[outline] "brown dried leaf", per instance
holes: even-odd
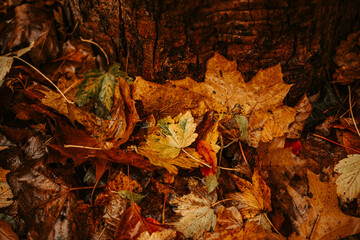
[[[10,224],[0,219],[0,239],[5,240],[16,240],[20,239],[18,237],[13,231]]]
[[[312,106],[308,99],[306,93],[302,98],[297,104],[294,108],[296,111],[295,122],[292,123],[289,128],[289,132],[286,136],[289,138],[296,138],[294,139],[300,138],[307,119],[310,115],[312,111]]]
[[[337,197],[335,184],[333,179],[329,182],[324,182],[320,181],[319,176],[308,170],[307,173],[309,189],[310,191],[309,196],[302,196],[289,186],[287,187],[288,192],[293,199],[296,214],[296,218],[292,219],[297,231],[291,235],[289,239],[297,239],[300,237],[308,239],[339,239],[356,234],[360,232],[360,218],[349,216],[344,214],[339,207]]]
[[[262,213],[271,211],[271,197],[270,188],[266,184],[259,174],[259,173],[255,168],[252,178],[252,183],[240,178],[235,175],[230,175],[234,181],[240,192],[231,193],[227,194],[227,198],[234,199],[232,202],[233,206],[237,207],[240,212],[245,219],[253,218],[257,215]]]

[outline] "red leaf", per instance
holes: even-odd
[[[197,148],[197,152],[202,156],[203,156],[205,160],[208,164],[212,166],[212,168],[205,167],[201,167],[200,170],[204,176],[212,175],[216,174],[217,161],[217,157],[215,151],[214,151],[209,143],[205,141],[201,140],[198,143]]]
[[[286,139],[285,145],[284,148],[291,148],[292,153],[296,155],[298,154],[299,150],[303,149],[302,148],[302,146],[299,140]]]
[[[151,234],[157,231],[162,231],[165,227],[161,226],[155,219],[151,219],[153,220],[149,221],[141,216],[141,209],[134,201],[131,207],[128,208],[122,215],[118,226],[115,232],[114,239],[117,240],[126,240],[137,239],[143,232],[147,231]],[[155,225],[154,220],[156,221]]]

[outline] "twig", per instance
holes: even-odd
[[[353,114],[351,102],[351,89],[350,85],[348,85],[349,97],[349,104],[351,116],[356,130],[360,138],[360,133],[358,128],[357,125],[356,121]]]
[[[83,39],[81,36],[80,39],[81,41],[90,43],[98,47],[104,55],[106,59],[107,65],[109,65],[109,60],[107,55],[103,48],[97,43],[91,40]]]
[[[239,172],[242,170],[231,168],[229,168],[218,166],[219,169],[227,170],[230,171],[234,171]]]
[[[351,150],[360,154],[360,151],[354,149],[341,144],[326,138],[316,134],[311,134],[314,136],[330,142],[332,143],[340,146]]]
[[[51,84],[52,84],[56,89],[69,104],[74,104],[74,102],[69,100],[64,94],[57,86],[55,83],[54,83],[39,70],[31,64],[24,60],[19,57],[14,56],[14,58],[19,60],[26,64],[36,71],[37,72]]]
[[[241,141],[239,141],[239,145],[242,155],[244,159],[244,160],[249,167],[251,165],[249,165],[243,150],[242,146]]]
[[[213,168],[211,166],[207,164],[196,158],[190,154],[185,150],[182,148],[181,150],[191,158],[197,162],[200,163],[205,166],[209,168]]]
[[[266,213],[263,214],[269,223],[272,227],[280,236],[284,237],[275,227],[272,223],[268,217]]]
[[[104,150],[103,148],[93,147],[86,146],[76,145],[69,145],[65,144],[64,147],[67,148],[79,148],[83,149],[98,150]]]

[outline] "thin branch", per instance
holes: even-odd
[[[354,149],[341,144],[326,138],[316,134],[311,134],[314,136],[330,142],[332,143],[340,146],[351,150],[360,154],[360,151]]]
[[[358,128],[357,125],[356,121],[353,114],[351,102],[351,89],[350,85],[348,85],[349,97],[349,104],[351,116],[356,130],[360,138],[360,133]]]
[[[97,43],[91,40],[83,39],[81,36],[80,39],[81,41],[90,43],[98,47],[101,51],[105,57],[106,59],[107,65],[109,65],[109,60],[107,55],[103,48]]]
[[[185,150],[182,148],[181,150],[191,158],[197,162],[209,168],[211,168],[213,167],[209,165],[196,158],[190,154]]]
[[[55,83],[54,83],[39,70],[31,64],[24,60],[19,57],[14,56],[14,58],[19,60],[31,67],[33,69],[49,82],[49,83],[55,87],[56,89],[62,96],[65,100],[67,102],[70,104],[74,104],[74,102],[68,99],[64,94],[57,86]]]

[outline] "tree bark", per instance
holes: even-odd
[[[329,77],[333,69],[332,62],[336,47],[348,34],[359,30],[360,26],[359,12],[360,1],[356,0],[341,1],[335,0],[241,0],[206,0],[202,1],[184,0],[90,0],[86,1],[70,0],[66,3],[74,25],[78,23],[77,32],[84,38],[92,39],[103,47],[113,61],[118,61],[124,64],[128,63],[128,71],[130,75],[140,75],[148,80],[162,82],[169,79],[180,79],[188,76],[199,81],[203,80],[207,61],[216,51],[230,59],[237,61],[239,70],[248,81],[260,69],[281,63],[285,82],[294,84],[286,100],[289,105],[293,104],[306,92],[310,94],[317,92]]]

